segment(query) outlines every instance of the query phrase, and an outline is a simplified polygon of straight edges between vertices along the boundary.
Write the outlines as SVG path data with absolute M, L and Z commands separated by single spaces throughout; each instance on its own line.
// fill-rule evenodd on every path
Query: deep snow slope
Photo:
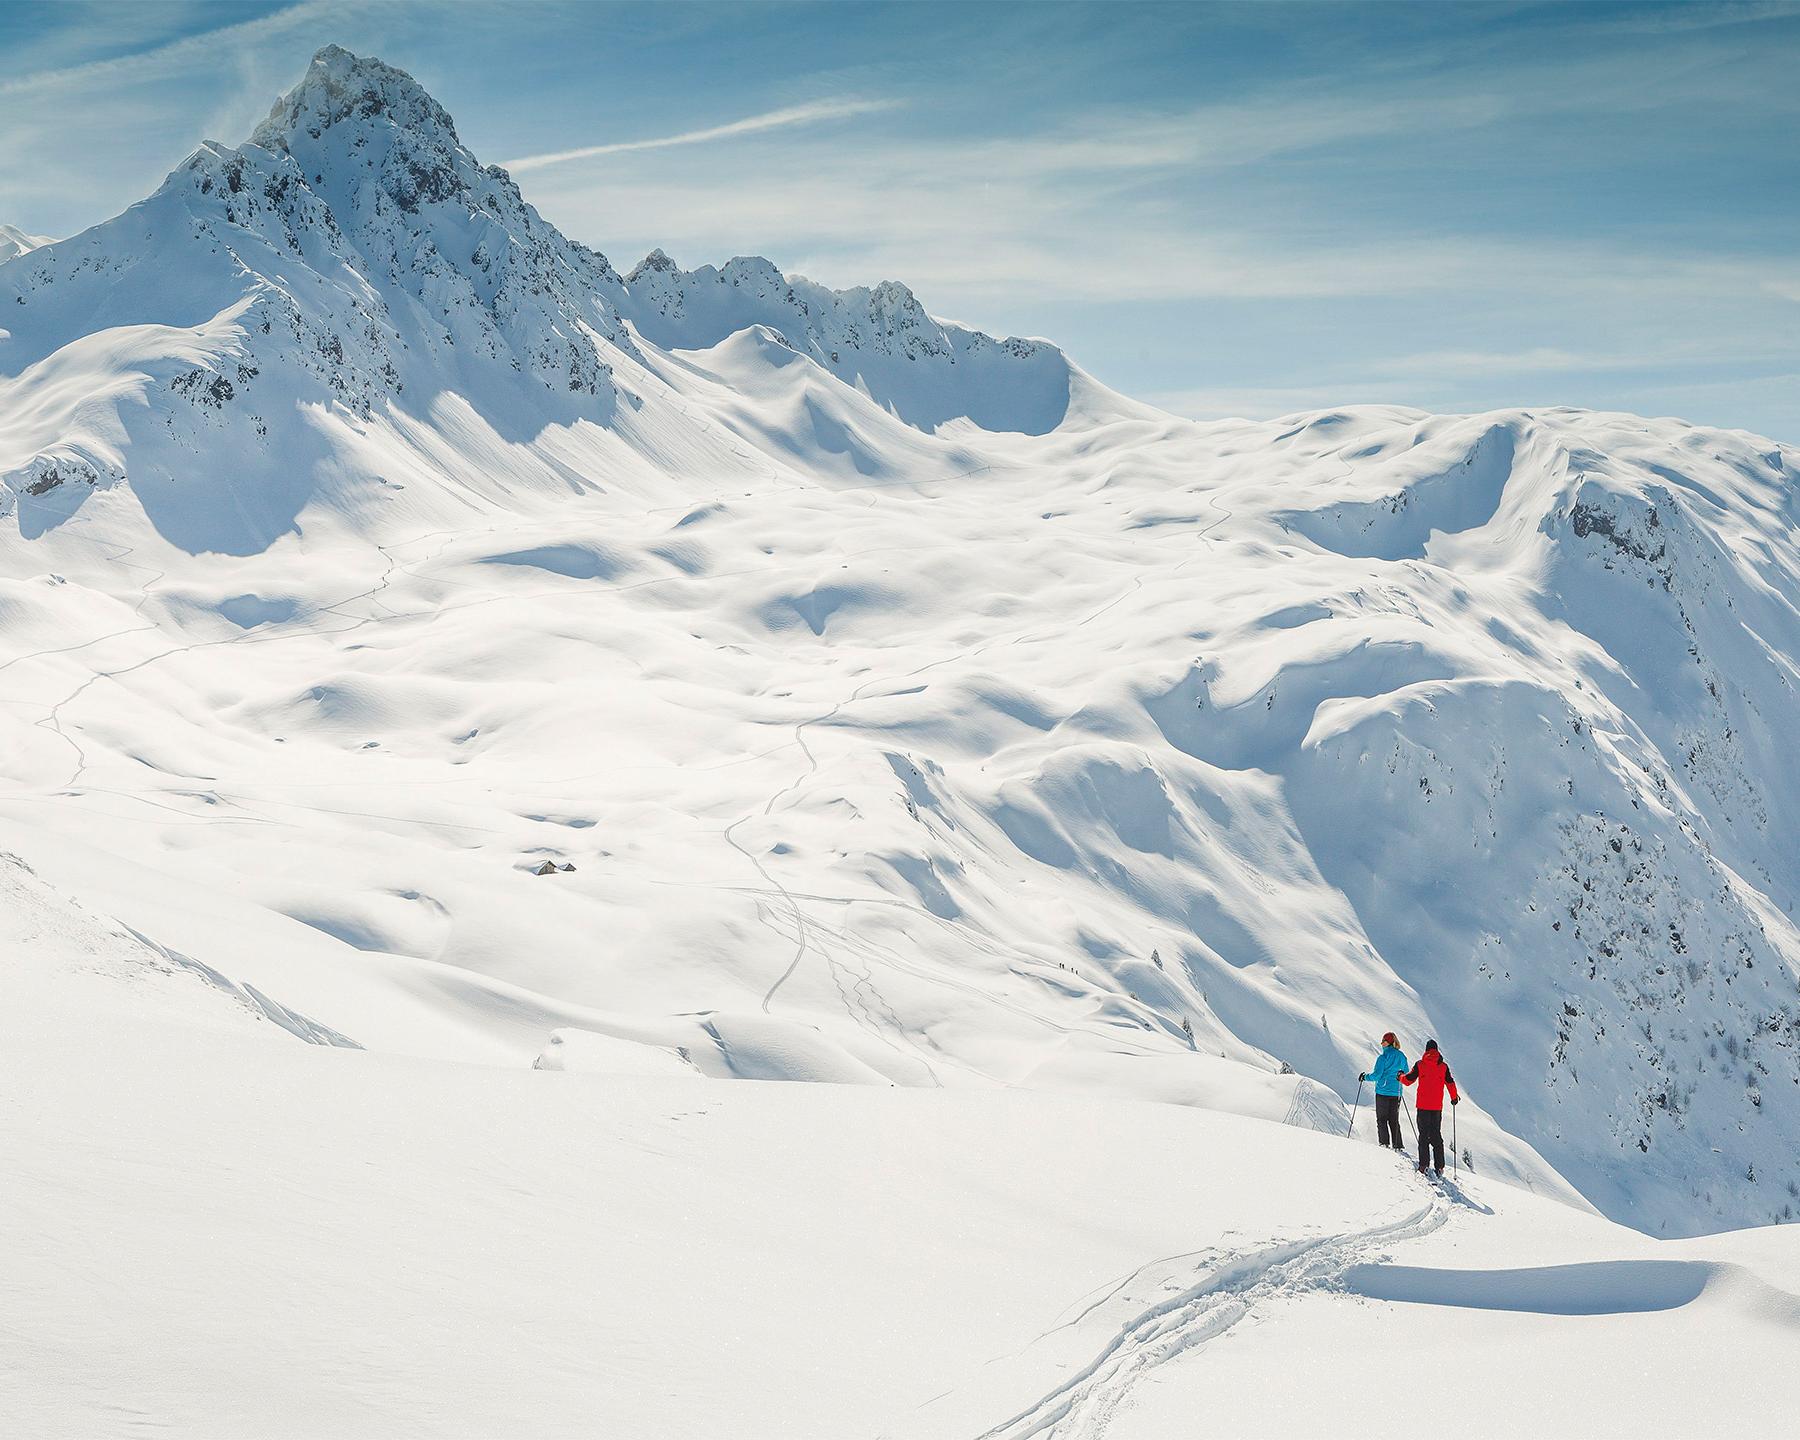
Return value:
M 1392 1423 L 1395 1398 L 1373 1356 L 1430 1365 L 1460 1434 L 1629 1436 L 1695 1431 L 1783 1434 L 1792 1408 L 1784 1371 L 1800 1331 L 1800 1229 L 1791 1228 L 1658 1242 L 1485 1178 L 1436 1188 L 1368 1144 L 1177 1106 L 1075 1097 L 507 1071 L 304 1043 L 195 974 L 0 857 L 0 939 L 30 962 L 0 969 L 0 1133 L 13 1242 L 0 1249 L 0 1413 L 9 1434 L 78 1440 L 161 1431 L 195 1439 L 627 1435 L 648 1440 L 711 1434 L 790 1440 L 971 1440 L 971 1436 L 1174 1440 L 1197 1433 L 1340 1436 L 1351 1419 Z
M 753 259 L 686 272 L 657 253 L 625 275 L 545 222 L 404 73 L 330 48 L 244 147 L 206 146 L 124 216 L 0 267 L 0 836 L 51 884 L 308 1023 L 368 1049 L 575 1071 L 1111 1094 L 1340 1128 L 1380 1031 L 1440 1038 L 1468 1094 L 1457 1124 L 1476 1171 L 1574 1200 L 1657 1235 L 1792 1219 L 1800 1186 L 1800 975 L 1792 734 L 1800 624 L 1794 451 L 1741 433 L 1561 410 L 1444 418 L 1385 408 L 1198 426 L 1113 396 L 1044 342 L 994 339 L 933 320 L 900 285 L 832 293 Z

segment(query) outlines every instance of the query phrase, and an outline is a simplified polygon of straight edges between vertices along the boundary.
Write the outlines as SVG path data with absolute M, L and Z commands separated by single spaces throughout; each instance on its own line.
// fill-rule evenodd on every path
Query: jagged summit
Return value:
M 635 283 L 654 273 L 673 274 L 680 273 L 680 267 L 665 251 L 658 247 L 649 252 L 627 276 L 628 282 Z
M 118 322 L 186 325 L 231 312 L 245 316 L 257 371 L 298 364 L 334 403 L 363 416 L 450 388 L 489 415 L 527 405 L 547 419 L 609 421 L 619 400 L 618 363 L 626 361 L 633 405 L 645 380 L 640 340 L 668 350 L 708 349 L 757 325 L 884 410 L 923 431 L 963 418 L 985 429 L 1042 433 L 1077 417 L 1087 422 L 1137 409 L 1080 374 L 1053 345 L 992 336 L 934 320 L 910 290 L 895 281 L 838 291 L 783 272 L 763 256 L 687 271 L 657 249 L 624 278 L 601 253 L 569 238 L 535 211 L 503 168 L 484 164 L 460 142 L 451 115 L 404 70 L 328 45 L 243 146 L 202 145 L 145 205 L 41 256 L 17 279 L 19 304 L 57 284 L 131 270 L 147 283 L 110 290 Z M 62 331 L 19 326 L 13 356 L 48 355 Z M 277 355 L 257 337 L 285 335 L 294 343 Z
M 639 405 L 656 367 L 639 345 L 704 350 L 758 324 L 887 412 L 925 431 L 965 417 L 985 429 L 1045 432 L 1071 416 L 1071 383 L 1104 396 L 1051 345 L 993 338 L 933 320 L 909 290 L 893 282 L 840 292 L 788 275 L 762 256 L 686 272 L 659 249 L 623 278 L 601 253 L 569 238 L 530 206 L 505 170 L 483 163 L 460 142 L 452 116 L 406 71 L 327 45 L 243 145 L 203 144 L 146 203 L 68 243 L 48 247 L 8 278 L 16 286 L 12 358 L 30 364 L 70 338 L 66 328 L 46 321 L 43 301 L 107 276 L 109 314 L 116 323 L 190 326 L 232 314 L 244 328 L 247 372 L 301 371 L 326 406 L 343 406 L 362 419 L 452 390 L 491 420 L 531 412 L 537 425 L 583 419 L 609 425 L 622 395 Z
M 425 215 L 435 206 L 466 212 L 485 235 L 471 246 L 468 262 L 449 256 L 451 270 L 480 269 L 472 284 L 485 305 L 506 288 L 488 285 L 499 257 L 523 249 L 526 288 L 556 295 L 558 310 L 630 351 L 621 318 L 659 343 L 679 348 L 710 347 L 749 325 L 766 325 L 792 346 L 915 425 L 930 428 L 962 413 L 994 428 L 1018 428 L 1015 399 L 985 410 L 959 374 L 919 395 L 918 376 L 880 374 L 889 358 L 953 369 L 987 353 L 1011 361 L 1047 360 L 1030 382 L 1046 391 L 1024 428 L 1048 428 L 1067 410 L 1066 363 L 1054 347 L 1015 339 L 1001 340 L 933 320 L 910 289 L 895 280 L 839 291 L 784 273 L 765 256 L 737 256 L 722 267 L 685 271 L 659 247 L 622 279 L 602 255 L 570 240 L 528 205 L 504 169 L 483 164 L 459 142 L 451 116 L 407 72 L 333 45 L 319 50 L 301 83 L 277 104 L 250 143 L 293 156 L 305 182 L 323 193 L 338 223 L 388 261 L 394 218 Z M 436 257 L 449 250 L 439 235 L 427 255 L 411 254 L 410 262 L 441 273 Z M 595 378 L 579 365 L 570 388 L 593 392 Z
M 78 344 L 94 354 L 97 316 L 115 339 L 119 377 L 95 380 L 103 401 L 77 418 L 53 407 L 4 432 L 0 488 L 31 492 L 37 514 L 125 481 L 139 496 L 187 495 L 164 516 L 188 544 L 251 553 L 289 529 L 313 492 L 310 464 L 330 465 L 332 416 L 360 426 L 384 421 L 415 446 L 446 396 L 512 443 L 582 423 L 613 430 L 664 462 L 653 414 L 664 410 L 707 428 L 677 395 L 688 352 L 713 350 L 760 327 L 781 342 L 774 349 L 735 346 L 712 362 L 742 384 L 798 355 L 812 361 L 788 377 L 796 402 L 852 470 L 879 464 L 870 434 L 892 418 L 925 433 L 962 421 L 986 430 L 1038 434 L 1142 412 L 1078 372 L 1053 345 L 990 336 L 938 321 L 900 284 L 833 291 L 751 256 L 687 272 L 658 250 L 627 276 L 539 215 L 503 168 L 485 165 L 460 142 L 450 114 L 404 71 L 331 45 L 244 144 L 203 143 L 146 201 L 74 238 L 26 251 L 0 272 L 0 373 L 18 374 Z M 237 484 L 205 505 L 196 493 L 223 481 L 194 460 L 223 444 L 235 458 Z M 702 454 L 741 454 L 741 444 L 711 421 Z M 372 482 L 345 492 L 350 509 L 383 492 Z
M 346 121 L 383 119 L 405 130 L 439 132 L 453 144 L 459 143 L 452 118 L 411 75 L 376 58 L 359 56 L 333 43 L 316 52 L 303 79 L 276 103 L 250 140 L 267 148 L 293 149 L 293 139 L 302 133 L 317 141 L 326 130 Z
M 421 204 L 458 198 L 476 207 L 484 203 L 483 181 L 499 179 L 504 173 L 484 167 L 460 142 L 451 116 L 411 76 L 376 59 L 360 57 L 334 44 L 317 52 L 303 80 L 274 105 L 248 143 L 295 157 L 307 182 L 337 188 L 336 181 L 365 179 L 359 172 L 374 169 L 387 196 L 406 213 L 414 213 Z M 518 191 L 507 182 L 506 187 L 515 198 Z

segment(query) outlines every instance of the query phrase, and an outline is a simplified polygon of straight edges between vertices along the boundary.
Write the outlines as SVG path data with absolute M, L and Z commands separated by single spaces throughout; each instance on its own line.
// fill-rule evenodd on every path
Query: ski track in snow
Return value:
M 1118 594 L 1062 631 L 1038 627 L 944 654 L 909 671 L 867 679 L 829 709 L 794 723 L 788 745 L 800 749 L 806 763 L 801 772 L 760 807 L 727 826 L 722 838 L 754 868 L 772 895 L 780 897 L 794 928 L 794 955 L 762 997 L 761 1008 L 769 1014 L 775 997 L 812 951 L 822 955 L 835 972 L 839 963 L 824 949 L 817 922 L 808 917 L 800 900 L 735 834 L 745 823 L 772 815 L 784 799 L 801 791 L 818 770 L 818 758 L 805 734 L 810 728 L 826 726 L 878 684 L 895 691 L 928 672 L 993 650 L 1034 643 L 1087 626 L 1127 601 L 1144 587 L 1141 574 Z M 345 608 L 364 600 L 377 602 L 399 572 L 421 577 L 432 556 L 402 563 L 395 553 L 443 536 L 460 537 L 464 532 L 435 529 L 396 543 L 377 544 L 385 569 L 374 585 L 318 607 L 312 616 L 331 614 L 351 622 L 344 626 L 286 623 L 272 627 L 275 633 L 243 634 L 173 646 L 116 669 L 95 671 L 55 704 L 37 724 L 53 731 L 76 752 L 76 766 L 59 788 L 65 792 L 79 785 L 88 765 L 81 742 L 64 730 L 62 714 L 93 686 L 195 651 L 231 646 L 272 645 L 345 634 L 375 622 L 375 616 L 347 613 Z M 891 1049 L 921 1066 L 932 1085 L 941 1085 L 934 1063 L 883 997 L 866 961 L 847 993 L 837 979 L 846 1014 Z M 338 807 L 314 806 L 214 789 L 211 793 L 240 807 L 247 818 L 282 824 L 254 808 L 264 806 L 478 833 L 497 833 L 486 827 Z M 531 604 L 548 597 L 565 598 L 561 590 L 490 596 L 463 604 L 389 613 L 392 619 L 417 619 L 495 604 Z M 941 984 L 946 978 L 927 967 L 905 964 L 887 947 L 859 941 L 869 958 Z M 971 986 L 949 981 L 972 997 L 1058 1030 L 1068 1028 Z M 886 904 L 935 925 L 956 928 L 917 903 L 893 898 L 849 897 L 852 903 Z M 852 560 L 880 554 L 956 549 L 957 541 L 938 544 L 863 547 L 844 552 Z M 687 577 L 673 576 L 602 587 L 605 592 L 618 593 L 681 583 Z M 77 650 L 131 634 L 159 630 L 153 625 L 123 628 L 68 649 Z M 86 786 L 93 793 L 112 793 L 179 814 L 174 808 L 135 793 Z M 1205 539 L 1231 516 L 1212 496 L 1207 497 L 1219 517 L 1197 534 Z M 150 602 L 158 570 L 132 609 L 135 616 Z M 694 508 L 690 505 L 646 508 L 639 517 Z M 804 567 L 775 565 L 747 573 L 779 573 Z M 459 582 L 436 576 L 432 583 L 463 589 Z M 1201 557 L 1195 555 L 1175 566 L 1170 578 Z M 27 653 L 6 661 L 8 665 L 39 657 Z M 975 943 L 969 933 L 956 931 L 961 944 Z M 1042 968 L 1042 959 L 1020 957 L 1035 968 Z M 977 943 L 976 947 L 997 954 L 995 947 Z M 853 488 L 892 489 L 892 484 Z M 782 493 L 805 487 L 781 486 Z M 119 546 L 120 557 L 131 549 Z
M 347 633 L 372 622 L 374 617 L 347 616 L 341 607 L 377 597 L 391 582 L 397 562 L 386 545 L 376 544 L 387 565 L 374 586 L 321 607 L 316 613 L 335 615 L 353 622 L 341 627 L 302 626 L 276 634 L 257 635 L 247 632 L 212 640 L 198 641 L 168 648 L 117 669 L 96 671 L 53 705 L 36 725 L 54 734 L 74 750 L 77 763 L 59 789 L 74 789 L 89 766 L 87 756 L 80 742 L 63 729 L 61 713 L 101 680 L 115 680 L 174 657 L 226 646 L 248 646 Z M 161 629 L 155 626 L 128 627 L 86 643 L 92 644 L 134 633 Z M 151 599 L 151 581 L 132 612 L 137 615 Z M 452 531 L 435 531 L 405 543 L 412 544 Z M 18 656 L 11 663 L 34 656 Z
M 1210 1250 L 1154 1260 L 1101 1288 L 1100 1298 L 1081 1301 L 1076 1315 L 1039 1335 L 1021 1351 L 989 1364 L 1002 1372 L 1024 1370 L 1033 1363 L 1033 1349 L 1068 1329 L 1097 1331 L 1108 1337 L 1077 1372 L 1005 1419 L 980 1432 L 978 1440 L 1101 1440 L 1138 1383 L 1157 1367 L 1170 1364 L 1228 1331 L 1268 1302 L 1339 1288 L 1347 1271 L 1371 1265 L 1375 1252 L 1434 1233 L 1450 1221 L 1454 1196 L 1433 1193 L 1426 1204 L 1397 1219 L 1350 1232 L 1292 1240 L 1238 1252 Z M 883 1437 L 938 1433 L 929 1422 L 922 1428 L 883 1431 Z M 921 1407 L 920 1417 L 958 1392 L 948 1392 Z M 982 1394 L 995 1387 L 991 1375 L 979 1381 Z
M 759 813 L 766 818 L 781 800 L 801 789 L 818 770 L 817 758 L 804 736 L 809 727 L 827 725 L 879 682 L 896 690 L 931 670 L 999 648 L 1033 643 L 1055 634 L 1067 634 L 1082 629 L 1130 599 L 1143 588 L 1144 578 L 1140 574 L 1119 594 L 1066 629 L 1030 631 L 994 640 L 976 648 L 955 651 L 910 671 L 866 681 L 825 712 L 795 724 L 792 743 L 802 751 L 807 765 L 798 777 L 768 800 Z M 769 1014 L 774 997 L 804 961 L 814 932 L 797 898 L 735 837 L 735 831 L 756 816 L 752 813 L 737 820 L 723 832 L 727 842 L 748 860 L 767 884 L 773 887 L 788 906 L 796 929 L 796 950 L 791 960 L 762 998 L 761 1009 Z M 1210 494 L 1206 497 L 1218 517 L 1196 535 L 1199 539 L 1210 539 L 1213 531 L 1231 518 L 1231 513 Z M 1199 558 L 1198 554 L 1172 568 L 1171 580 Z M 922 906 L 905 906 L 921 917 L 931 913 Z
M 796 778 L 769 798 L 760 811 L 745 815 L 726 828 L 724 838 L 784 900 L 795 927 L 795 953 L 761 999 L 762 1012 L 769 1013 L 775 996 L 799 969 L 813 942 L 813 928 L 798 900 L 736 836 L 736 831 L 754 818 L 770 816 L 781 801 L 800 790 L 818 771 L 818 760 L 805 735 L 808 728 L 827 725 L 878 683 L 897 689 L 931 670 L 1004 646 L 1020 645 L 1081 629 L 1111 611 L 1142 589 L 1144 579 L 1140 574 L 1121 593 L 1075 623 L 1070 630 L 1027 631 L 970 649 L 960 649 L 900 675 L 882 675 L 861 684 L 826 711 L 794 724 L 791 743 L 802 751 L 806 766 Z M 1207 539 L 1213 529 L 1231 517 L 1211 496 L 1207 497 L 1220 517 L 1198 534 Z M 856 558 L 886 550 L 902 549 L 913 551 L 937 547 L 874 547 L 873 551 L 849 552 Z M 880 997 L 866 972 L 861 982 Z M 930 914 L 921 906 L 908 906 L 915 914 Z M 1194 562 L 1190 559 L 1175 567 L 1172 575 Z M 899 1028 L 897 1016 L 889 1009 L 895 1028 Z M 846 1008 L 856 1017 L 846 998 Z M 933 1070 L 933 1083 L 939 1083 Z

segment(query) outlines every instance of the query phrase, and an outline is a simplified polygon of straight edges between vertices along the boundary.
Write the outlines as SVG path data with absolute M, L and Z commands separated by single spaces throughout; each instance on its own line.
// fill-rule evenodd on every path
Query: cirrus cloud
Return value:
M 818 100 L 772 110 L 720 125 L 664 136 L 616 142 L 528 156 L 505 162 L 505 168 L 514 172 L 538 169 L 610 155 L 701 144 L 897 109 L 898 100 L 841 98 Z

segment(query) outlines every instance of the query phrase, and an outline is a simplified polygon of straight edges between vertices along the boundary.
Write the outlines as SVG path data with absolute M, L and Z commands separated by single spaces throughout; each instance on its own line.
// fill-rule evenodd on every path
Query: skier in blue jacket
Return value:
M 1401 1077 L 1409 1068 L 1407 1059 L 1399 1047 L 1396 1035 L 1388 1031 L 1382 1038 L 1383 1047 L 1371 1072 L 1363 1074 L 1359 1079 L 1374 1082 L 1375 1105 L 1378 1128 L 1378 1143 L 1399 1150 L 1403 1149 L 1400 1125 Z

